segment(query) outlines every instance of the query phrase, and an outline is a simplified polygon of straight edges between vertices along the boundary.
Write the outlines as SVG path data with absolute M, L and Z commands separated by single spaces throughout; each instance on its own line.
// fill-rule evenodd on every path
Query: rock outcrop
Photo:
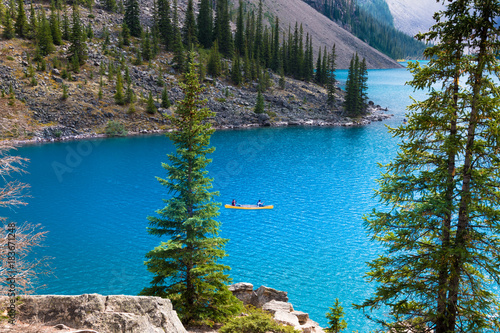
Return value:
M 317 322 L 310 319 L 308 314 L 300 311 L 295 311 L 292 304 L 288 302 L 287 292 L 276 290 L 268 287 L 262 286 L 255 290 L 253 288 L 253 284 L 242 282 L 229 286 L 229 290 L 246 305 L 251 305 L 264 310 L 272 314 L 276 322 L 286 325 L 294 327 L 304 333 L 322 333 L 324 332 Z
M 19 320 L 24 321 L 29 321 L 36 317 L 40 322 L 53 325 L 60 324 L 77 329 L 87 329 L 94 330 L 100 333 L 166 333 L 187 333 L 172 306 L 170 300 L 158 297 L 117 295 L 109 296 L 104 296 L 96 294 L 85 294 L 76 296 L 50 295 L 28 296 L 22 296 L 22 303 L 19 307 Z

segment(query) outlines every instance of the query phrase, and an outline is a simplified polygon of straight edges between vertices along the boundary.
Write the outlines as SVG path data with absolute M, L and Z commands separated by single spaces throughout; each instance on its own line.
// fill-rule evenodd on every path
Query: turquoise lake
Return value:
M 214 189 L 220 192 L 219 200 L 224 205 L 234 199 L 241 203 L 255 203 L 260 199 L 275 206 L 274 210 L 248 211 L 220 209 L 221 236 L 231 240 L 226 246 L 227 258 L 223 261 L 230 266 L 233 282 L 250 282 L 256 287 L 263 285 L 288 292 L 289 298 L 295 309 L 309 313 L 312 319 L 326 327 L 325 313 L 338 297 L 344 308 L 349 331 L 366 332 L 376 326 L 351 307 L 351 303 L 362 302 L 373 290 L 373 286 L 364 281 L 365 263 L 382 251 L 379 245 L 371 242 L 363 227 L 362 217 L 380 204 L 373 195 L 381 170 L 376 163 L 388 163 L 397 152 L 397 141 L 388 132 L 386 126 L 399 126 L 403 121 L 410 95 L 421 99 L 423 95 L 403 84 L 412 77 L 405 69 L 369 70 L 369 96 L 375 103 L 387 108 L 395 116 L 387 121 L 354 128 L 267 128 L 233 131 L 217 131 L 210 142 L 216 149 L 208 174 L 214 178 Z M 166 154 L 173 151 L 173 147 L 164 136 L 149 136 L 26 146 L 19 149 L 17 153 L 30 159 L 26 175 L 21 179 L 31 185 L 30 205 L 5 212 L 13 220 L 40 223 L 49 231 L 44 247 L 36 254 L 51 256 L 55 276 L 42 280 L 48 287 L 38 292 L 44 294 L 136 294 L 149 284 L 151 277 L 143 265 L 144 254 L 159 243 L 160 239 L 147 235 L 147 217 L 163 206 L 162 198 L 168 197 L 168 192 L 154 178 L 166 176 L 160 163 L 167 162 Z M 337 71 L 338 79 L 345 80 L 346 71 Z

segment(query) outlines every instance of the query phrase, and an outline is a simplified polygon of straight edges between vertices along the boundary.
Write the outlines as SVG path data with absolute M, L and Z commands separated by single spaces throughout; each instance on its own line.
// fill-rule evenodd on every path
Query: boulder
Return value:
M 293 307 L 291 303 L 279 301 L 272 300 L 272 301 L 265 303 L 262 307 L 263 310 L 272 313 L 270 314 L 274 314 L 279 311 L 287 312 L 291 313 L 293 311 Z
M 255 306 L 259 308 L 261 308 L 264 304 L 269 302 L 273 300 L 278 301 L 284 302 L 288 302 L 288 299 L 287 292 L 281 291 L 263 286 L 260 286 L 256 291 L 257 300 L 256 304 L 252 304 Z
M 22 296 L 22 303 L 19 307 L 19 319 L 28 321 L 33 318 L 38 318 L 41 322 L 62 324 L 77 329 L 91 329 L 100 332 L 112 333 L 119 332 L 142 333 L 146 332 L 151 333 L 187 333 L 172 306 L 170 300 L 158 297 L 117 295 L 111 296 L 104 296 L 96 294 L 85 294 L 76 296 L 50 295 Z
M 308 314 L 301 311 L 293 311 L 292 314 L 296 316 L 298 319 L 300 324 L 303 325 L 309 320 L 309 316 Z
M 274 320 L 278 323 L 294 327 L 298 327 L 300 325 L 297 317 L 289 312 L 279 310 L 274 313 Z
M 241 282 L 229 286 L 228 289 L 232 292 L 235 297 L 242 301 L 244 305 L 255 304 L 257 297 L 256 293 L 253 290 L 253 285 L 249 283 Z

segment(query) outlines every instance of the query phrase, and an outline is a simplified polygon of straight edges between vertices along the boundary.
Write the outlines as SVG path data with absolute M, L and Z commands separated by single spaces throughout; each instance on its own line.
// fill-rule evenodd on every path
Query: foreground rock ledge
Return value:
M 62 324 L 77 329 L 89 329 L 104 333 L 120 333 L 124 332 L 137 333 L 187 333 L 172 306 L 170 300 L 158 297 L 142 296 L 132 296 L 118 295 L 104 296 L 96 294 L 85 294 L 76 296 L 50 295 L 22 296 L 22 304 L 18 306 L 18 312 L 19 320 L 26 322 L 36 320 L 50 325 Z M 2 301 L 7 298 L 3 297 Z

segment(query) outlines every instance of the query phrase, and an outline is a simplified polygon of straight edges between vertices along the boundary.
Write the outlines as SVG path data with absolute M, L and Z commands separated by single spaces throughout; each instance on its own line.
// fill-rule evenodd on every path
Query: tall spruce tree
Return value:
M 201 0 L 199 9 L 199 13 L 197 19 L 197 34 L 199 43 L 205 48 L 208 49 L 212 46 L 213 38 L 213 14 L 210 0 Z
M 344 104 L 344 115 L 351 117 L 355 117 L 359 115 L 358 113 L 357 102 L 359 101 L 358 96 L 359 89 L 358 84 L 359 82 L 358 75 L 359 59 L 357 54 L 352 56 L 348 70 L 345 88 L 346 92 Z
M 37 30 L 38 24 L 36 16 L 36 13 L 33 4 L 32 0 L 30 3 L 30 14 L 28 30 L 28 38 L 33 39 L 35 39 L 37 35 Z
M 52 38 L 55 45 L 61 45 L 62 43 L 62 33 L 60 27 L 60 23 L 59 14 L 57 10 L 56 9 L 54 1 L 51 1 L 51 5 L 50 6 L 51 10 L 50 19 L 50 25 Z
M 196 38 L 197 32 L 196 21 L 194 11 L 193 0 L 188 0 L 187 7 L 185 15 L 184 24 L 182 31 L 183 42 L 188 50 L 195 46 L 197 42 L 197 36 Z
M 174 59 L 174 67 L 181 72 L 184 72 L 186 59 L 184 46 L 183 46 L 181 33 L 178 24 L 178 5 L 177 0 L 174 0 L 173 4 L 174 8 L 172 24 L 173 24 L 173 41 L 174 45 L 173 46 L 174 56 L 173 61 Z
M 140 9 L 139 5 L 138 0 L 127 0 L 126 2 L 124 18 L 123 19 L 127 25 L 130 30 L 131 35 L 135 37 L 141 37 L 142 27 L 140 21 Z
M 176 152 L 168 155 L 171 164 L 164 163 L 163 166 L 167 173 L 166 179 L 158 178 L 159 182 L 174 195 L 169 199 L 164 199 L 166 206 L 156 211 L 157 215 L 148 217 L 149 223 L 148 232 L 152 235 L 168 238 L 164 242 L 146 254 L 148 270 L 155 275 L 150 287 L 143 289 L 141 295 L 151 295 L 170 298 L 183 324 L 207 322 L 223 322 L 225 318 L 238 314 L 241 310 L 241 305 L 225 285 L 231 280 L 227 274 L 229 267 L 217 262 L 226 256 L 224 247 L 228 240 L 219 237 L 220 223 L 214 219 L 218 216 L 219 204 L 213 200 L 218 193 L 210 191 L 212 179 L 208 178 L 206 168 L 212 160 L 206 156 L 215 150 L 210 145 L 210 137 L 214 130 L 207 118 L 215 116 L 213 112 L 203 106 L 207 100 L 199 100 L 202 91 L 196 71 L 196 65 L 191 62 L 181 87 L 185 97 L 177 106 L 174 115 L 168 117 L 175 129 L 167 135 L 176 148 Z
M 86 64 L 87 56 L 87 45 L 85 41 L 85 37 L 78 7 L 75 3 L 73 6 L 71 30 L 69 40 L 70 44 L 68 52 L 68 57 L 71 61 L 76 62 L 80 65 Z
M 427 91 L 427 98 L 410 106 L 407 125 L 391 130 L 401 141 L 397 157 L 385 167 L 377 194 L 388 209 L 376 210 L 366 218 L 366 228 L 387 250 L 370 264 L 369 279 L 377 283 L 376 292 L 360 306 L 366 309 L 376 309 L 386 305 L 393 317 L 380 318 L 386 326 L 397 329 L 412 322 L 421 333 L 426 328 L 437 333 L 464 332 L 500 332 L 499 320 L 498 289 L 500 270 L 500 212 L 499 205 L 500 171 L 498 123 L 500 108 L 497 77 L 499 40 L 495 20 L 500 13 L 499 1 L 483 0 L 474 1 L 458 0 L 447 3 L 444 10 L 435 14 L 437 22 L 428 32 L 418 38 L 437 44 L 427 47 L 425 54 L 430 60 L 428 65 L 409 64 L 413 77 L 410 86 Z
M 15 31 L 20 38 L 23 38 L 28 36 L 28 29 L 29 31 L 28 23 L 24 6 L 24 2 L 23 0 L 19 0 L 18 3 L 18 13 L 16 18 L 15 27 Z
M 236 50 L 238 50 L 239 54 L 242 55 L 244 54 L 245 38 L 244 23 L 243 2 L 242 0 L 239 0 L 238 14 L 237 16 L 236 25 L 236 29 L 234 41 L 234 45 Z
M 44 57 L 54 51 L 54 46 L 52 37 L 50 24 L 45 15 L 45 10 L 42 10 L 41 12 L 38 25 L 39 25 L 38 29 L 37 42 L 37 50 L 40 56 Z
M 158 11 L 157 16 L 158 20 L 157 24 L 158 28 L 161 38 L 163 44 L 167 50 L 172 50 L 173 46 L 173 28 L 172 24 L 170 4 L 169 0 L 158 0 L 157 3 Z
M 5 21 L 3 30 L 2 35 L 4 39 L 11 39 L 15 37 L 15 30 L 13 25 L 11 16 L 8 13 L 5 17 Z
M 335 75 L 336 67 L 336 47 L 334 43 L 331 53 L 329 54 L 328 63 L 327 84 L 327 88 L 328 102 L 331 106 L 335 102 L 336 80 L 336 73 Z M 366 87 L 366 80 L 363 79 L 366 77 L 367 79 L 367 74 L 365 75 L 366 69 L 366 63 L 363 58 L 364 64 L 364 68 L 363 75 L 360 75 L 360 84 Z
M 219 52 L 227 58 L 231 58 L 233 53 L 233 40 L 230 25 L 229 9 L 228 0 L 217 0 L 217 5 L 216 20 L 214 28 L 215 30 L 214 36 L 218 43 Z

